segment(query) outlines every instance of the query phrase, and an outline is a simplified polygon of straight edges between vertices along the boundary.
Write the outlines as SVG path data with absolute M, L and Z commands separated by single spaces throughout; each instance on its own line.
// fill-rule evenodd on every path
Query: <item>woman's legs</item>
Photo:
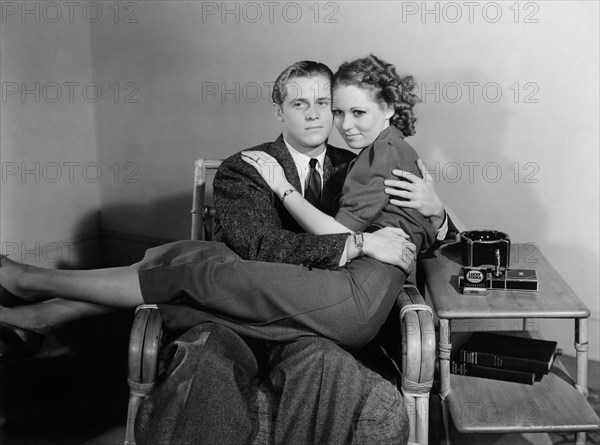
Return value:
M 48 269 L 17 263 L 3 256 L 0 260 L 0 282 L 2 286 L 15 295 L 29 301 L 38 301 L 51 298 L 61 298 L 117 308 L 131 308 L 144 303 L 139 282 L 137 264 L 125 267 L 89 270 L 62 270 Z
M 44 269 L 17 263 L 6 258 L 1 258 L 0 277 L 3 286 L 16 295 L 30 301 L 38 301 L 42 298 L 61 298 L 117 308 L 130 308 L 145 303 L 182 303 L 209 314 L 240 333 L 254 337 L 282 340 L 313 334 L 321 335 L 350 346 L 361 346 L 375 335 L 386 316 L 405 277 L 398 269 L 368 258 L 363 258 L 352 263 L 345 269 L 332 271 L 287 264 L 244 261 L 221 243 L 186 241 L 172 243 L 148 250 L 141 264 L 116 268 L 78 271 Z
M 108 313 L 115 311 L 115 309 L 107 306 L 103 306 L 85 302 L 56 298 L 43 302 L 34 304 L 11 307 L 0 307 L 0 322 L 36 332 L 45 333 L 54 327 L 60 326 L 69 322 L 85 318 Z
M 167 316 L 165 320 L 167 326 L 185 329 L 205 321 L 214 321 L 227 327 L 244 336 L 269 340 L 290 341 L 306 335 L 320 335 L 352 347 L 361 346 L 374 337 L 387 316 L 406 277 L 401 270 L 366 257 L 352 262 L 346 269 L 328 270 L 289 264 L 245 261 L 222 244 L 197 241 L 181 241 L 148 250 L 139 267 L 139 280 L 146 303 L 174 303 L 187 309 L 173 317 Z

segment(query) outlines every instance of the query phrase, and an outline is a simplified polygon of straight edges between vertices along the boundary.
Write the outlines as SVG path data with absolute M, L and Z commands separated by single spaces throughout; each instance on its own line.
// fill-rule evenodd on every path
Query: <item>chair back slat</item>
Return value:
M 213 238 L 214 232 L 214 217 L 215 213 L 213 195 L 213 183 L 216 172 L 222 160 L 209 160 L 199 159 L 195 161 L 194 182 L 192 207 L 191 236 L 191 240 L 209 240 Z

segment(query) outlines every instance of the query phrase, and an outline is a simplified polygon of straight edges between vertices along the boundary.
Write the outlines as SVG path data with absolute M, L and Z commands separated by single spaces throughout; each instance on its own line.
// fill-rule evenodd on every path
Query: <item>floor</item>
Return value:
M 42 357 L 34 360 L 0 367 L 0 443 L 4 445 L 114 445 L 123 443 L 128 392 L 123 377 L 126 373 L 125 351 L 116 351 L 112 345 L 120 344 L 118 328 L 109 329 L 85 326 L 93 332 L 97 332 L 96 339 L 86 343 L 87 355 L 75 354 Z M 500 435 L 461 435 L 454 431 L 451 436 L 453 444 L 470 445 L 553 445 L 547 434 Z M 430 444 L 439 444 L 442 430 L 438 407 L 436 403 L 437 397 L 432 397 Z M 600 389 L 600 363 L 592 362 L 589 371 L 589 388 Z M 16 427 L 11 427 L 2 416 L 8 410 L 24 422 Z M 575 359 L 568 357 L 561 357 L 562 362 L 570 371 L 575 369 Z M 107 375 L 106 368 L 112 369 Z M 128 327 L 126 318 L 123 324 Z
M 127 412 L 128 388 L 126 380 L 127 370 L 128 336 L 132 321 L 132 313 L 125 312 L 107 317 L 98 317 L 71 324 L 55 331 L 47 337 L 41 352 L 35 358 L 15 361 L 0 366 L 0 445 L 72 445 L 84 443 L 117 425 L 124 424 Z M 121 438 L 118 442 L 94 442 L 99 444 L 123 443 Z

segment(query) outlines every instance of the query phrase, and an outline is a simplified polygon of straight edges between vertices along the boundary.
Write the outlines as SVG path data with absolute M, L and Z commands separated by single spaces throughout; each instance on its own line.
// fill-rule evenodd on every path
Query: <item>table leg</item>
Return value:
M 446 402 L 446 397 L 450 391 L 450 359 L 451 351 L 450 328 L 450 321 L 446 319 L 439 319 L 439 348 L 438 353 L 440 369 L 440 397 L 446 442 L 448 445 L 450 442 L 449 431 L 450 419 L 448 406 Z
M 575 320 L 575 338 L 576 360 L 576 379 L 575 388 L 587 398 L 588 392 L 587 383 L 588 347 L 587 324 L 587 318 L 579 318 Z M 576 445 L 583 445 L 585 442 L 586 433 L 576 433 Z

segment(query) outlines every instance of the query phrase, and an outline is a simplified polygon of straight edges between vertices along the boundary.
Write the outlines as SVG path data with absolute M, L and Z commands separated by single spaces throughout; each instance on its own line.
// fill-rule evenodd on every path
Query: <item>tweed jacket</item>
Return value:
M 225 243 L 244 259 L 250 260 L 299 264 L 330 268 L 337 267 L 344 249 L 348 234 L 316 235 L 305 233 L 285 208 L 281 202 L 254 168 L 241 159 L 240 152 L 223 161 L 218 170 L 213 185 L 213 193 L 216 211 L 216 221 L 215 240 Z M 337 148 L 327 145 L 323 170 L 323 211 L 332 216 L 336 214 L 343 184 L 350 161 L 355 158 L 355 154 L 347 150 Z M 288 180 L 297 190 L 301 190 L 297 169 L 281 135 L 276 141 L 259 145 L 250 149 L 263 151 L 270 154 L 280 163 Z

